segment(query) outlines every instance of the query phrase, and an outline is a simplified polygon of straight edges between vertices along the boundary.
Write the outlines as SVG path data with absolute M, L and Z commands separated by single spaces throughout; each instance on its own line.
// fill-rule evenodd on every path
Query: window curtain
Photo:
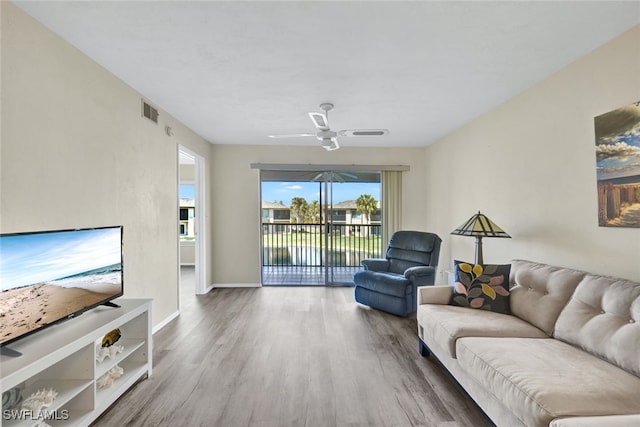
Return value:
M 387 248 L 390 237 L 394 232 L 401 229 L 402 209 L 402 171 L 382 171 L 381 182 L 382 180 L 382 241 L 384 245 L 384 250 L 383 254 L 386 253 Z

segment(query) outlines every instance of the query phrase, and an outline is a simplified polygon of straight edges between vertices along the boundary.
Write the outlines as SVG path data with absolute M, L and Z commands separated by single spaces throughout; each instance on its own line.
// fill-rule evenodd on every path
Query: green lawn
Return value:
M 323 236 L 318 233 L 275 233 L 271 234 L 263 234 L 263 243 L 265 247 L 292 246 L 321 246 L 327 238 L 331 244 L 337 248 L 350 249 L 356 250 L 361 249 L 371 251 L 381 247 L 381 236 L 375 236 L 364 237 L 358 236 L 347 236 L 334 234 L 333 236 Z

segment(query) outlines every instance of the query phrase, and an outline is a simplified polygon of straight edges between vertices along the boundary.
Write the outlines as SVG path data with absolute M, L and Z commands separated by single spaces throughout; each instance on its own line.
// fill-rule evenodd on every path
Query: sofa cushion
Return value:
M 377 272 L 369 270 L 363 270 L 357 272 L 354 276 L 354 282 L 360 287 L 382 294 L 403 298 L 412 291 L 412 287 L 408 285 L 410 281 L 401 274 L 386 272 Z
M 549 338 L 543 331 L 528 323 L 514 316 L 490 312 L 483 310 L 470 310 L 466 308 L 447 305 L 428 304 L 419 306 L 417 316 L 418 325 L 425 330 L 424 335 L 448 350 L 450 357 L 456 358 L 456 339 L 463 337 L 516 337 Z
M 633 415 L 613 415 L 603 416 L 559 418 L 551 422 L 550 427 L 619 427 L 636 427 L 640 426 L 640 413 Z
M 640 379 L 619 368 L 580 349 L 556 339 L 506 338 L 460 338 L 456 350 L 461 367 L 480 384 L 484 384 L 495 397 L 525 425 L 533 427 L 547 426 L 554 418 L 572 416 L 621 415 L 637 413 L 640 406 Z
M 473 264 L 455 260 L 454 265 L 454 294 L 451 301 L 452 305 L 481 309 L 504 314 L 509 314 L 509 278 L 510 264 L 505 265 L 479 264 Z
M 551 336 L 558 316 L 570 298 L 578 284 L 587 273 L 566 268 L 553 266 L 521 260 L 513 260 L 511 265 L 510 284 L 510 307 L 511 313 L 543 330 Z
M 560 315 L 555 327 L 554 337 L 575 345 L 614 364 L 640 377 L 640 283 L 614 278 L 588 274 L 578 286 L 571 299 Z

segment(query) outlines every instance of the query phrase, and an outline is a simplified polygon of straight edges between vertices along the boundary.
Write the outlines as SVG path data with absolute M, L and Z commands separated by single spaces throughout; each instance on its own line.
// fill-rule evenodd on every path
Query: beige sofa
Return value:
M 640 426 L 640 283 L 517 259 L 511 264 L 510 283 L 510 315 L 448 305 L 453 290 L 450 286 L 419 287 L 417 318 L 420 350 L 423 355 L 433 353 L 496 425 L 508 427 L 518 426 L 537 427 Z

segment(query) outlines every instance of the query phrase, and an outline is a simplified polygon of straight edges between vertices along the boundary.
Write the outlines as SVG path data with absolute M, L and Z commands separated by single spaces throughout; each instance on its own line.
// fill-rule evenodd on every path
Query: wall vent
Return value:
M 158 122 L 158 110 L 143 100 L 142 101 L 142 115 L 146 118 L 157 124 Z

